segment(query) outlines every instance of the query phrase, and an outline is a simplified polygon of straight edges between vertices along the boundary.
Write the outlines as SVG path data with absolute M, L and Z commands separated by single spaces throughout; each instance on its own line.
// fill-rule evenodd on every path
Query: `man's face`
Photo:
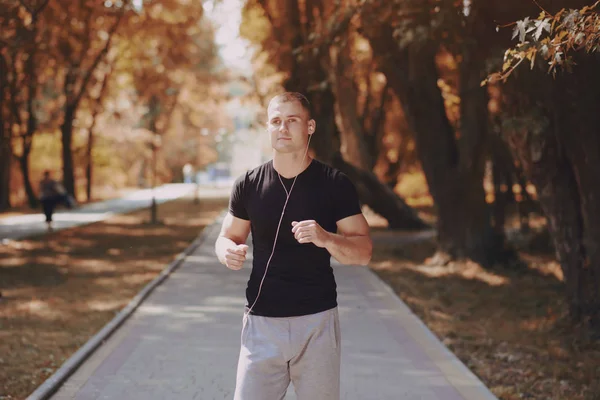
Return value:
M 277 151 L 283 153 L 290 153 L 306 149 L 309 133 L 309 129 L 314 129 L 314 121 L 308 119 L 308 113 L 298 101 L 273 101 L 268 109 L 268 122 L 267 127 L 270 137 L 272 147 Z

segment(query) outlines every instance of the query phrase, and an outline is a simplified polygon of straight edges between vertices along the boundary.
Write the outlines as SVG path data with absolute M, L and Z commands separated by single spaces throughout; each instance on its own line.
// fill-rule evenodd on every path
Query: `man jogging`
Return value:
M 336 284 L 330 262 L 332 256 L 342 264 L 365 265 L 370 261 L 372 248 L 368 225 L 362 213 L 355 187 L 343 173 L 307 155 L 310 138 L 315 132 L 315 122 L 311 117 L 309 103 L 302 94 L 287 92 L 274 97 L 269 104 L 267 128 L 273 150 L 273 159 L 237 178 L 233 188 L 228 211 L 214 249 L 220 262 L 233 270 L 242 269 L 246 257 L 248 236 L 252 231 L 253 249 L 252 270 L 246 290 L 247 305 L 243 323 L 234 400 L 283 400 L 291 380 L 299 400 L 338 400 L 340 395 L 340 372 L 341 340 L 338 317 Z

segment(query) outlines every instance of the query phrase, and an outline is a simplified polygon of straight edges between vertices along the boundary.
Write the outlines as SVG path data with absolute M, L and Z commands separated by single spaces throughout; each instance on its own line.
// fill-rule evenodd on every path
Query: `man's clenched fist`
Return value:
M 248 246 L 244 244 L 240 244 L 233 248 L 228 248 L 225 257 L 225 265 L 229 268 L 233 270 L 240 270 L 243 266 L 244 261 L 245 263 L 246 258 L 246 254 Z
M 296 240 L 300 243 L 312 243 L 318 247 L 324 248 L 326 245 L 329 238 L 329 233 L 322 228 L 315 220 L 305 220 L 300 222 L 294 221 L 292 223 L 292 232 Z

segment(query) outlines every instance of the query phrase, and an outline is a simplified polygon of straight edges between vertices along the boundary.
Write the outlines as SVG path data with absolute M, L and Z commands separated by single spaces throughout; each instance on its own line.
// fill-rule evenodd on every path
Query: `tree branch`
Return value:
M 72 103 L 74 105 L 78 104 L 84 92 L 95 69 L 102 59 L 107 53 L 109 49 L 112 42 L 113 37 L 124 14 L 122 11 L 118 16 L 117 19 L 111 28 L 109 32 L 109 36 L 104 47 L 98 54 L 84 77 L 80 86 L 79 91 Z
M 90 48 L 92 40 L 90 36 L 92 22 L 94 11 L 92 7 L 85 6 L 85 1 L 81 0 L 80 7 L 87 8 L 89 12 L 87 15 L 84 34 L 83 37 L 83 42 L 78 60 L 77 59 L 76 64 L 77 70 L 83 63 L 84 59 Z
M 38 14 L 48 5 L 49 1 L 50 0 L 45 0 L 35 9 L 31 8 L 27 3 L 22 0 L 18 0 L 19 4 L 23 6 L 30 14 L 32 18 L 32 21 L 36 19 Z

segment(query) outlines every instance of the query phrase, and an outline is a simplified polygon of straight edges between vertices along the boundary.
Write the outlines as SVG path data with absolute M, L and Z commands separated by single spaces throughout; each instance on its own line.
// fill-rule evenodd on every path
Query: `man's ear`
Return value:
M 312 118 L 309 122 L 309 127 L 308 132 L 311 136 L 315 131 L 316 127 L 316 123 Z

